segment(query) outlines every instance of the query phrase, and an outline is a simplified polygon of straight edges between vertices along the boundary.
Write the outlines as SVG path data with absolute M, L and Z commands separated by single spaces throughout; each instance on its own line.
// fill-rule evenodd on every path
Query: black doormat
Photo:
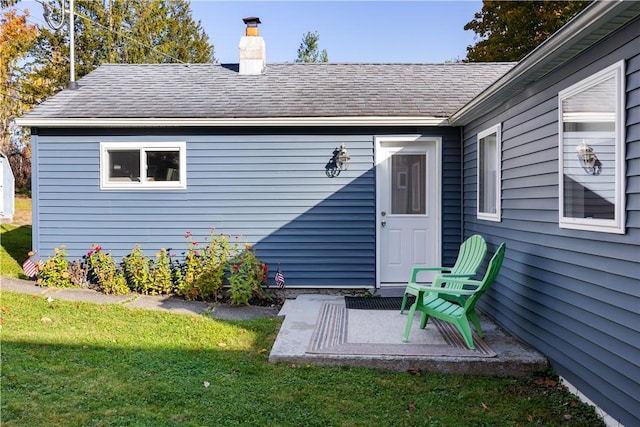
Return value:
M 346 309 L 380 310 L 400 310 L 402 303 L 403 297 L 361 297 L 345 296 Z M 409 309 L 415 300 L 415 296 L 409 295 L 406 304 L 405 309 Z

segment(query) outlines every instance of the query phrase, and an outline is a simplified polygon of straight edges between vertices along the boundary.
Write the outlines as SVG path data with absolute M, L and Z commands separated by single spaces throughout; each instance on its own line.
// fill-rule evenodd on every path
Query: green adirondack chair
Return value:
M 452 278 L 470 278 L 474 276 L 482 263 L 487 251 L 487 246 L 483 237 L 479 235 L 473 235 L 463 242 L 460 248 L 457 259 L 453 267 L 423 267 L 419 266 L 413 267 L 411 278 L 405 290 L 401 307 L 401 313 L 403 313 L 405 308 L 408 295 L 412 295 L 417 296 L 419 291 L 424 285 L 417 283 L 418 273 L 426 271 L 439 271 L 440 273 L 434 277 L 434 283 L 440 276 Z M 447 295 L 445 298 L 453 302 L 463 305 L 466 297 L 459 295 Z M 456 284 L 447 282 L 443 286 L 457 288 Z
M 479 281 L 461 278 L 450 278 L 438 277 L 432 287 L 421 287 L 414 303 L 410 308 L 403 338 L 403 342 L 408 342 L 410 332 L 415 312 L 418 311 L 422 313 L 420 328 L 424 329 L 430 316 L 446 321 L 455 325 L 462 335 L 469 349 L 475 349 L 469 322 L 473 323 L 475 329 L 479 337 L 483 336 L 478 316 L 475 310 L 475 306 L 478 300 L 492 284 L 499 273 L 503 261 L 506 248 L 506 244 L 502 243 L 490 261 L 483 279 Z M 467 296 L 463 306 L 439 297 L 445 293 L 451 295 Z M 445 281 L 449 284 L 454 282 L 459 285 L 458 289 L 446 287 L 441 288 L 441 281 Z

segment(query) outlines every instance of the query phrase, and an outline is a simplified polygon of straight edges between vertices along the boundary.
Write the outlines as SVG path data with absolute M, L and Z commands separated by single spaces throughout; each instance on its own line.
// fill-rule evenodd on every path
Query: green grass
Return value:
M 44 297 L 2 292 L 0 306 L 2 337 L 1 420 L 3 426 L 229 426 L 419 426 L 603 426 L 591 408 L 580 403 L 563 388 L 545 376 L 523 379 L 433 374 L 416 375 L 351 368 L 300 366 L 268 363 L 268 354 L 280 325 L 280 319 L 267 318 L 244 321 L 224 322 L 201 316 L 179 315 L 155 311 L 134 310 L 121 306 L 59 301 L 48 302 Z
M 31 249 L 31 237 L 32 229 L 30 225 L 18 226 L 6 224 L 0 224 L 0 240 L 1 244 L 0 251 L 0 272 L 2 276 L 17 278 L 27 278 L 22 272 L 22 262 L 28 258 L 28 253 Z

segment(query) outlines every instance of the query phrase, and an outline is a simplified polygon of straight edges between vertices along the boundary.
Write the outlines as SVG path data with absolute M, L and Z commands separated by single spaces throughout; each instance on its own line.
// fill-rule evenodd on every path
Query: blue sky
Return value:
M 222 63 L 238 63 L 238 40 L 244 33 L 243 17 L 256 16 L 261 19 L 260 34 L 266 41 L 267 62 L 294 62 L 303 35 L 309 31 L 318 31 L 320 48 L 328 51 L 330 62 L 347 62 L 438 63 L 466 56 L 466 47 L 475 43 L 475 33 L 462 29 L 482 7 L 482 1 L 268 1 L 229 1 L 191 0 L 193 18 L 199 20 L 214 46 L 216 58 Z M 21 1 L 17 6 L 22 9 L 29 8 L 32 12 L 32 22 L 43 24 L 41 9 L 36 1 Z

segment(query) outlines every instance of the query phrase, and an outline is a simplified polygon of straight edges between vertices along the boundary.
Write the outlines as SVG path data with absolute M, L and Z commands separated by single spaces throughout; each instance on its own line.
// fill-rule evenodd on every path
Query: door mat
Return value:
M 315 354 L 384 356 L 461 357 L 489 358 L 498 356 L 474 331 L 473 335 L 475 350 L 468 349 L 462 336 L 452 324 L 431 317 L 425 329 L 419 329 L 420 317 L 415 315 L 408 343 L 401 342 L 408 316 L 397 311 L 385 310 L 375 310 L 347 309 L 345 305 L 326 303 L 321 306 L 318 318 L 307 353 Z
M 345 296 L 346 309 L 375 310 L 395 310 L 400 311 L 403 297 L 363 297 Z M 415 301 L 415 296 L 409 294 L 405 308 L 408 310 Z

